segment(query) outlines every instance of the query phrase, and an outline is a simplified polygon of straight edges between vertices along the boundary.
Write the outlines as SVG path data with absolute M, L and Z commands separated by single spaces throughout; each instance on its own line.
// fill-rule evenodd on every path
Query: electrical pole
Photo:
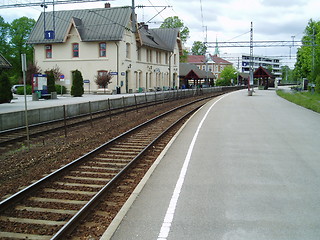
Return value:
M 30 149 L 30 141 L 29 132 L 28 115 L 27 105 L 26 90 L 26 73 L 27 69 L 26 58 L 26 54 L 21 54 L 22 71 L 23 73 L 24 90 L 24 94 L 25 110 L 25 121 L 26 127 L 27 141 L 27 145 L 29 151 Z
M 253 77 L 253 67 L 254 69 L 253 62 L 253 24 L 251 21 L 250 36 L 250 83 L 252 87 L 252 91 L 253 89 L 254 80 Z
M 315 28 L 313 24 L 313 28 L 312 43 L 312 75 L 314 75 L 315 61 Z
M 135 33 L 136 33 L 136 23 L 135 8 L 135 4 L 134 0 L 132 0 L 132 32 Z

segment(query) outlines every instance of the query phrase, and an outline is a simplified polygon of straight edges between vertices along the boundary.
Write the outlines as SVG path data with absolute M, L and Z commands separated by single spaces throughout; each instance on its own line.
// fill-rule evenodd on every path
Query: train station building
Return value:
M 178 75 L 179 71 L 179 56 L 182 52 L 182 44 L 179 29 L 149 29 L 145 23 L 136 23 L 136 16 L 130 7 L 121 7 L 111 8 L 109 3 L 104 8 L 94 9 L 60 11 L 42 13 L 39 18 L 29 38 L 28 43 L 34 45 L 34 63 L 39 66 L 43 72 L 57 67 L 61 73 L 61 79 L 57 84 L 63 85 L 70 91 L 72 84 L 72 71 L 80 70 L 85 81 L 84 86 L 85 92 L 104 90 L 94 82 L 97 76 L 109 73 L 113 76 L 107 88 L 110 92 L 116 88 L 125 93 L 151 91 L 158 89 L 169 89 L 179 87 Z

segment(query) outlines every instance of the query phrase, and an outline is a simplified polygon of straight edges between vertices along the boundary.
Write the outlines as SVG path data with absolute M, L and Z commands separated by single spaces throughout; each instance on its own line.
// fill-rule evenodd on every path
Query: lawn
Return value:
M 281 90 L 277 90 L 277 94 L 281 97 L 286 99 L 287 100 L 304 107 L 312 110 L 316 112 L 320 113 L 320 93 L 302 92 L 291 91 L 289 92 Z

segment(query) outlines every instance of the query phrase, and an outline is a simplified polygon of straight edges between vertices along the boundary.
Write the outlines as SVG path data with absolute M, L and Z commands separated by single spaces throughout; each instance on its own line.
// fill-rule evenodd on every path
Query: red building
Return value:
M 186 62 L 194 64 L 200 69 L 206 71 L 207 66 L 208 67 L 208 71 L 214 74 L 216 79 L 219 79 L 221 73 L 226 66 L 232 66 L 232 63 L 221 58 L 216 55 L 212 55 L 210 54 L 208 59 L 207 60 L 205 55 L 189 55 Z

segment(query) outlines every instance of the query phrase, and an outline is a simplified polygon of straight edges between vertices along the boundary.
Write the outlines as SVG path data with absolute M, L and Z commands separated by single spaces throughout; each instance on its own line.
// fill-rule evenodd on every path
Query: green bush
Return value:
M 67 90 L 65 86 L 59 85 L 55 85 L 55 87 L 57 94 L 61 94 L 61 86 L 62 88 L 62 94 L 66 94 L 67 92 Z
M 82 75 L 80 71 L 77 70 L 72 73 L 72 80 L 71 95 L 75 97 L 81 97 L 83 95 L 84 91 L 83 83 L 83 79 Z
M 320 75 L 318 75 L 315 81 L 315 91 L 316 93 L 320 93 Z
M 3 103 L 10 103 L 13 97 L 11 90 L 11 86 L 10 81 L 6 73 L 0 71 L 0 104 Z
M 231 80 L 225 79 L 227 80 L 223 79 L 218 79 L 216 82 L 216 86 L 230 86 L 231 84 Z
M 54 92 L 56 91 L 55 84 L 55 79 L 53 71 L 52 70 L 47 72 L 46 71 L 47 77 L 47 89 L 48 93 Z
M 30 85 L 26 85 L 26 93 L 27 95 L 31 95 L 32 93 L 32 86 Z M 24 87 L 19 87 L 17 88 L 17 92 L 16 94 L 20 95 L 24 95 Z

